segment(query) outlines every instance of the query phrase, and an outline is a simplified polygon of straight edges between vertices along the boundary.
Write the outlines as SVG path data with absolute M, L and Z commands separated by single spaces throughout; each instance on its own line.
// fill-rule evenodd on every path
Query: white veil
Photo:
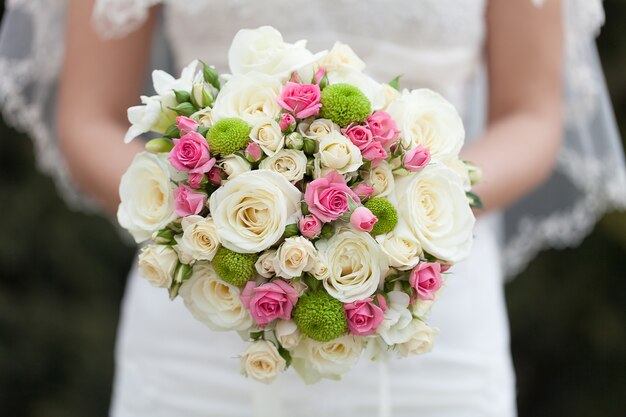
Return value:
M 505 212 L 504 257 L 508 276 L 519 272 L 538 251 L 545 248 L 570 246 L 580 243 L 604 211 L 626 208 L 626 172 L 622 147 L 594 41 L 604 18 L 601 0 L 564 0 L 565 49 L 564 54 L 564 109 L 566 134 L 554 174 L 543 186 Z M 8 0 L 0 34 L 0 105 L 5 121 L 16 129 L 26 132 L 33 138 L 39 168 L 54 177 L 60 193 L 71 207 L 84 210 L 93 210 L 96 206 L 73 187 L 54 135 L 54 102 L 57 79 L 63 55 L 64 17 L 66 2 L 62 0 Z M 148 8 L 156 4 L 176 0 L 98 0 L 93 15 L 93 24 L 103 37 L 120 37 L 135 29 L 146 19 Z M 475 100 L 483 105 L 470 107 L 480 109 L 469 116 L 468 125 L 479 127 L 484 107 L 484 89 L 478 88 Z M 186 0 L 187 8 L 209 0 Z

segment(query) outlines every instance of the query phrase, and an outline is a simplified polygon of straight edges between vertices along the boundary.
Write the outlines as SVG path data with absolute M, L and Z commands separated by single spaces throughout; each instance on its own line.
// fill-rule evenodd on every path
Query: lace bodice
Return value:
M 480 62 L 484 36 L 484 0 L 340 0 L 266 0 L 262 1 L 228 0 L 171 2 L 165 8 L 165 23 L 177 66 L 181 66 L 198 57 L 227 71 L 227 49 L 234 34 L 243 27 L 253 28 L 263 25 L 272 25 L 282 32 L 288 43 L 309 38 L 308 48 L 314 51 L 329 49 L 337 39 L 350 45 L 367 65 L 367 72 L 380 81 L 388 81 L 401 74 L 402 85 L 410 88 L 429 87 L 441 92 L 459 107 L 463 105 L 463 87 L 475 72 Z

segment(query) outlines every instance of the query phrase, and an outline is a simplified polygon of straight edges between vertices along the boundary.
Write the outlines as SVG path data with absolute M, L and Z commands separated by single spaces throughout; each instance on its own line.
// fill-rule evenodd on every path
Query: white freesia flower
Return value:
M 323 378 L 338 379 L 356 365 L 363 351 L 364 343 L 364 338 L 351 335 L 344 335 L 332 340 L 328 342 L 320 342 L 307 338 L 303 338 L 300 343 L 292 352 L 293 362 L 293 367 L 303 379 L 307 383 L 313 383 Z
M 229 181 L 211 195 L 209 203 L 211 213 L 215 221 L 222 244 L 229 249 L 242 253 L 257 253 L 275 244 L 282 236 L 286 225 L 294 223 L 301 214 L 300 208 L 301 192 L 281 175 L 275 172 L 267 170 L 258 170 L 244 173 Z
M 280 355 L 275 345 L 269 341 L 263 340 L 258 340 L 251 343 L 240 355 L 240 365 L 241 373 L 245 376 L 266 384 L 275 380 L 278 375 L 286 369 L 286 361 Z
M 130 107 L 127 111 L 127 118 L 131 125 L 125 135 L 124 142 L 129 143 L 135 138 L 147 132 L 153 131 L 159 133 L 164 133 L 167 128 L 176 120 L 177 113 L 170 109 L 170 107 L 175 107 L 177 103 L 173 92 L 160 96 L 141 96 L 142 105 L 134 106 Z
M 314 262 L 317 256 L 317 251 L 311 242 L 307 239 L 301 236 L 288 238 L 282 243 L 273 259 L 273 265 L 276 275 L 288 279 L 300 276 L 304 272 L 309 271 L 315 266 Z
M 268 249 L 261 254 L 255 264 L 255 269 L 259 275 L 265 278 L 270 278 L 275 275 L 275 272 L 273 264 L 274 258 L 276 254 L 276 249 Z
M 335 235 L 326 241 L 320 240 L 317 244 L 320 255 L 328 265 L 328 276 L 323 280 L 324 287 L 330 295 L 344 303 L 348 303 L 369 297 L 375 292 L 388 267 L 387 257 L 375 240 L 368 233 L 355 230 L 351 228 L 337 229 Z
M 211 217 L 204 218 L 198 215 L 193 215 L 182 218 L 181 225 L 184 234 L 174 237 L 177 243 L 176 248 L 180 256 L 182 262 L 188 264 L 198 260 L 212 260 L 220 244 L 219 238 L 215 224 Z
M 145 279 L 153 286 L 163 288 L 169 288 L 172 282 L 172 278 L 178 262 L 178 256 L 175 251 L 168 246 L 164 245 L 149 245 L 142 248 L 138 258 L 138 266 L 140 274 Z
M 179 294 L 184 301 L 185 305 L 195 318 L 213 330 L 234 330 L 241 331 L 249 329 L 253 323 L 252 318 L 240 299 L 240 289 L 221 280 L 210 263 L 206 262 L 198 262 L 193 266 L 190 278 L 184 282 L 179 290 Z
M 209 107 L 207 107 L 203 109 L 198 111 L 191 115 L 191 118 L 197 119 L 198 122 L 201 126 L 210 128 L 213 124 L 212 113 L 212 109 Z
M 361 152 L 350 140 L 337 131 L 332 131 L 320 139 L 318 152 L 315 157 L 319 161 L 322 171 L 322 175 L 326 175 L 327 171 L 333 170 L 343 174 L 356 171 L 363 163 Z
M 228 180 L 232 180 L 243 173 L 251 171 L 251 165 L 247 160 L 240 156 L 235 154 L 231 154 L 226 156 L 218 162 L 218 166 L 226 173 Z
M 389 265 L 394 268 L 401 270 L 409 270 L 416 266 L 420 261 L 420 257 L 423 253 L 419 241 L 410 233 L 406 231 L 406 226 L 401 221 L 393 231 L 383 235 L 376 236 L 376 240 L 387 255 L 389 260 Z
M 166 154 L 154 154 L 146 152 L 141 152 L 135 156 L 132 163 L 122 177 L 119 190 L 121 202 L 118 209 L 117 216 L 119 224 L 129 231 L 137 243 L 144 241 L 150 238 L 154 232 L 163 228 L 177 217 L 174 211 L 174 199 L 173 194 L 174 188 L 170 180 L 169 167 Z
M 407 176 L 396 179 L 397 195 L 398 204 L 397 208 L 399 216 L 406 224 L 409 230 L 420 243 L 425 251 L 439 259 L 454 263 L 458 262 L 466 258 L 471 248 L 475 219 L 469 205 L 461 179 L 457 173 L 443 164 L 430 164 L 418 173 L 413 173 Z
M 464 191 L 471 191 L 472 184 L 470 176 L 470 172 L 468 167 L 461 159 L 457 158 L 451 158 L 442 162 L 456 172 L 459 176 L 463 184 Z
M 407 341 L 397 345 L 397 350 L 400 354 L 402 356 L 421 354 L 431 351 L 436 333 L 436 330 L 432 328 L 422 321 L 418 319 L 414 319 L 411 323 L 410 328 L 412 333 L 410 339 Z
M 296 323 L 292 320 L 282 320 L 278 319 L 276 323 L 274 331 L 277 339 L 283 348 L 290 350 L 296 347 L 300 343 L 301 337 L 301 333 Z
M 413 334 L 411 324 L 413 318 L 410 310 L 408 309 L 410 301 L 409 295 L 400 291 L 390 291 L 387 295 L 389 299 L 388 303 L 388 307 L 384 314 L 383 320 L 377 329 L 377 332 L 388 345 L 392 345 L 402 343 L 409 341 Z
M 311 124 L 304 121 L 298 124 L 298 131 L 302 136 L 315 139 L 320 139 L 328 135 L 332 132 L 340 132 L 340 127 L 328 119 L 320 119 L 322 118 L 314 120 Z
M 384 100 L 385 103 L 382 110 L 387 111 L 389 107 L 393 102 L 401 97 L 401 92 L 386 83 L 382 84 Z
M 431 156 L 434 160 L 443 160 L 457 157 L 464 143 L 465 132 L 462 121 L 455 108 L 439 94 L 427 89 L 419 89 L 405 92 L 389 106 L 388 111 L 397 124 L 401 132 L 402 145 L 409 149 L 421 145 L 429 149 Z
M 386 93 L 382 85 L 361 71 L 350 68 L 344 68 L 337 71 L 329 72 L 328 77 L 330 84 L 345 83 L 355 86 L 369 99 L 372 111 L 380 110 L 386 105 Z
M 280 115 L 281 108 L 276 100 L 282 88 L 282 84 L 278 78 L 270 75 L 259 73 L 249 73 L 245 75 L 234 75 L 222 88 L 213 106 L 212 117 L 214 122 L 227 118 L 239 118 L 245 121 L 252 127 L 268 118 L 274 119 Z
M 279 151 L 272 156 L 261 161 L 259 165 L 259 169 L 265 169 L 277 172 L 284 176 L 287 180 L 293 183 L 301 181 L 306 173 L 307 162 L 307 158 L 303 151 L 289 149 L 284 149 Z
M 374 191 L 372 195 L 374 197 L 388 197 L 394 192 L 395 186 L 395 182 L 392 168 L 387 161 L 382 161 L 375 167 L 371 167 L 370 172 L 365 175 L 367 184 L 373 187 Z
M 323 57 L 318 62 L 319 67 L 323 68 L 328 72 L 340 71 L 347 68 L 358 71 L 363 71 L 366 65 L 357 55 L 349 45 L 336 41 L 331 50 Z
M 163 95 L 171 93 L 174 90 L 184 91 L 188 93 L 191 93 L 194 82 L 202 79 L 202 67 L 197 59 L 192 62 L 182 69 L 180 78 L 176 79 L 171 75 L 164 71 L 160 70 L 154 70 L 152 73 L 152 78 L 154 89 L 158 95 Z
M 285 144 L 285 139 L 278 123 L 273 119 L 268 118 L 258 122 L 252 129 L 250 134 L 250 138 L 259 145 L 265 154 L 272 157 L 277 152 L 283 148 Z

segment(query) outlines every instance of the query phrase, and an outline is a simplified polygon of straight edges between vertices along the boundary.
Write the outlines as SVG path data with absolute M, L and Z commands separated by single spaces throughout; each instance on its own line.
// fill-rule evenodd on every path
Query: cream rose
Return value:
M 343 174 L 355 171 L 363 164 L 363 160 L 360 150 L 347 138 L 337 131 L 333 131 L 319 139 L 319 150 L 316 156 L 322 170 L 322 175 L 325 175 L 325 170 L 333 170 Z
M 249 329 L 253 324 L 252 318 L 240 299 L 240 290 L 236 287 L 225 282 L 219 278 L 212 265 L 207 262 L 198 262 L 193 266 L 190 278 L 184 282 L 179 290 L 179 294 L 184 301 L 185 305 L 195 318 L 213 330 L 234 330 L 241 331 Z
M 143 247 L 138 257 L 138 266 L 140 274 L 145 279 L 153 286 L 163 288 L 170 288 L 172 280 L 178 261 L 178 256 L 175 251 L 168 246 L 164 245 L 149 245 Z
M 275 172 L 262 169 L 241 174 L 234 179 L 230 180 L 211 195 L 209 202 L 210 211 L 217 226 L 221 242 L 227 248 L 240 253 L 257 253 L 275 244 L 282 236 L 287 224 L 295 223 L 297 219 L 301 214 L 300 208 L 301 192 L 281 175 Z
M 435 301 L 436 300 L 424 300 L 418 297 L 411 303 L 410 307 L 412 314 L 416 317 L 423 318 L 427 317 Z
M 288 279 L 300 276 L 304 271 L 309 271 L 313 268 L 315 259 L 317 256 L 316 250 L 312 243 L 307 239 L 301 236 L 288 238 L 282 243 L 273 259 L 273 265 L 276 275 Z
M 274 258 L 276 254 L 276 249 L 268 249 L 261 254 L 255 264 L 255 269 L 259 275 L 265 278 L 270 278 L 275 275 L 275 272 L 273 264 Z
M 320 139 L 328 135 L 332 132 L 340 132 L 340 127 L 328 119 L 317 119 L 311 123 L 304 122 L 298 123 L 298 131 L 302 136 L 314 139 Z
M 235 154 L 228 155 L 221 160 L 220 160 L 218 164 L 226 174 L 228 181 L 235 178 L 243 173 L 251 171 L 251 166 L 249 162 L 240 156 Z
M 337 229 L 335 236 L 326 241 L 320 240 L 317 245 L 320 255 L 328 265 L 328 276 L 323 279 L 324 287 L 330 295 L 344 303 L 348 303 L 369 297 L 375 292 L 381 280 L 384 276 L 388 268 L 387 256 L 369 233 L 357 231 L 350 228 Z
M 453 170 L 442 164 L 433 163 L 427 166 L 420 172 L 396 179 L 396 188 L 402 191 L 397 193 L 397 207 L 399 216 L 405 223 L 412 234 L 420 243 L 425 251 L 439 259 L 453 263 L 459 262 L 467 257 L 471 248 L 475 219 L 468 203 L 461 179 Z
M 365 175 L 366 183 L 374 188 L 373 197 L 386 197 L 392 194 L 395 188 L 395 182 L 392 168 L 387 161 L 381 161 L 377 166 L 370 169 L 370 172 Z
M 314 261 L 314 265 L 310 272 L 317 280 L 323 281 L 329 278 L 330 273 L 326 259 L 318 254 L 318 255 Z
M 306 383 L 313 383 L 322 378 L 338 379 L 356 365 L 363 351 L 364 345 L 364 338 L 351 335 L 344 335 L 332 340 L 328 342 L 319 342 L 304 337 L 292 353 L 294 368 Z
M 273 156 L 277 152 L 283 148 L 285 144 L 285 139 L 278 123 L 273 119 L 268 118 L 257 123 L 252 129 L 250 134 L 250 138 L 259 145 L 265 154 L 269 156 Z
M 277 339 L 283 348 L 290 350 L 295 348 L 300 342 L 301 338 L 301 333 L 297 326 L 293 320 L 282 320 L 278 319 L 276 323 L 274 331 Z
M 275 345 L 269 341 L 263 340 L 257 340 L 249 345 L 240 355 L 240 365 L 241 373 L 245 376 L 264 383 L 269 383 L 275 380 L 278 375 L 286 369 L 286 363 L 285 359 L 281 357 Z
M 224 85 L 216 99 L 212 112 L 213 123 L 225 118 L 241 118 L 251 126 L 268 119 L 275 119 L 281 113 L 281 108 L 276 100 L 282 88 L 282 84 L 279 79 L 270 75 L 258 73 L 251 73 L 244 75 L 235 75 Z
M 212 260 L 220 244 L 219 238 L 215 224 L 211 217 L 206 218 L 197 215 L 193 215 L 182 218 L 181 225 L 184 234 L 174 237 L 177 243 L 176 247 L 182 262 L 188 264 L 198 260 Z
M 420 144 L 429 149 L 431 157 L 435 160 L 443 160 L 457 157 L 463 145 L 465 133 L 462 121 L 455 108 L 439 94 L 427 89 L 418 89 L 404 92 L 400 98 L 396 100 L 389 106 L 388 111 L 396 122 L 401 132 L 401 142 L 406 148 L 411 149 Z
M 386 105 L 386 93 L 382 85 L 367 75 L 360 71 L 349 68 L 344 68 L 339 70 L 330 72 L 328 74 L 329 84 L 346 83 L 355 86 L 369 99 L 372 111 L 380 110 Z
M 306 41 L 299 41 L 294 44 L 284 42 L 281 33 L 273 27 L 265 26 L 256 29 L 242 29 L 234 37 L 228 53 L 229 66 L 231 71 L 234 75 L 258 72 L 277 76 L 286 80 L 293 71 L 299 70 L 303 79 L 310 80 L 313 75 L 312 64 L 320 58 L 324 53 L 313 55 L 306 47 Z
M 384 317 L 382 322 L 377 329 L 377 332 L 388 345 L 392 345 L 402 343 L 409 341 L 413 333 L 411 326 L 413 319 L 411 312 L 408 308 L 410 301 L 409 295 L 400 291 L 390 291 L 387 295 L 389 300 L 387 309 L 384 313 Z
M 436 335 L 436 330 L 430 327 L 425 323 L 418 319 L 414 319 L 410 326 L 412 334 L 409 340 L 403 343 L 397 345 L 397 351 L 403 356 L 413 355 L 426 353 L 432 350 L 434 339 Z
M 363 71 L 366 65 L 357 55 L 350 46 L 336 41 L 331 50 L 323 58 L 318 61 L 318 65 L 323 68 L 328 72 L 339 71 L 345 69 L 350 69 L 358 71 Z
M 174 211 L 174 199 L 173 195 L 174 187 L 170 180 L 170 169 L 167 160 L 167 154 L 154 154 L 146 152 L 141 152 L 135 156 L 130 166 L 121 178 L 119 193 L 121 201 L 117 214 L 119 224 L 129 231 L 137 243 L 143 242 L 151 237 L 153 233 L 165 227 L 177 217 Z
M 261 161 L 258 168 L 274 171 L 279 173 L 292 183 L 302 180 L 306 173 L 307 163 L 307 158 L 303 151 L 288 149 L 284 149 L 279 151 L 272 156 Z
M 423 253 L 419 241 L 410 233 L 406 231 L 406 226 L 401 221 L 393 231 L 384 235 L 380 235 L 376 236 L 376 240 L 387 255 L 389 260 L 389 265 L 394 268 L 401 270 L 407 270 L 411 269 L 418 264 Z

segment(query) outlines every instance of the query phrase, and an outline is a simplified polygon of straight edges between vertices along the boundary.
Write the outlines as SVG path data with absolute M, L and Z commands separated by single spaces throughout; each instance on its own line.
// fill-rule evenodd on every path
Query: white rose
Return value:
M 252 318 L 240 299 L 240 289 L 221 280 L 210 263 L 206 262 L 198 262 L 193 266 L 190 278 L 183 283 L 179 292 L 187 308 L 195 318 L 213 330 L 234 330 L 241 331 L 249 329 L 253 323 Z
M 419 319 L 414 319 L 410 326 L 412 334 L 409 340 L 396 346 L 398 351 L 402 356 L 421 354 L 431 351 L 436 333 L 435 330 Z
M 318 61 L 318 65 L 323 68 L 328 72 L 339 71 L 343 69 L 350 69 L 358 71 L 363 71 L 366 65 L 356 54 L 349 45 L 344 44 L 336 41 L 332 48 L 322 59 Z
M 435 301 L 436 300 L 425 300 L 418 297 L 411 303 L 410 308 L 413 315 L 420 318 L 424 318 L 427 317 Z
M 389 299 L 387 309 L 384 313 L 383 320 L 376 331 L 388 345 L 392 345 L 406 342 L 410 340 L 412 334 L 411 322 L 413 321 L 413 317 L 409 308 L 410 298 L 408 294 L 400 291 L 391 291 L 387 294 Z
M 328 119 L 317 119 L 311 123 L 304 122 L 298 123 L 298 131 L 302 136 L 315 139 L 320 139 L 328 135 L 332 132 L 340 132 L 340 127 Z
M 249 162 L 240 156 L 235 154 L 231 154 L 223 158 L 218 164 L 226 174 L 228 180 L 232 180 L 243 173 L 251 171 L 251 166 Z
M 363 351 L 364 343 L 364 338 L 351 335 L 344 335 L 332 340 L 328 342 L 319 342 L 307 338 L 303 338 L 300 343 L 292 352 L 293 362 L 293 367 L 303 379 L 307 383 L 313 383 L 318 381 L 322 378 L 338 379 L 356 365 Z
M 318 248 L 320 255 L 328 265 L 328 275 L 323 281 L 323 285 L 330 295 L 344 303 L 348 303 L 366 298 L 373 295 L 388 269 L 388 262 L 387 257 L 375 240 L 367 233 L 348 228 L 337 229 L 335 236 L 326 241 L 322 240 L 318 241 Z
M 273 264 L 276 275 L 287 279 L 300 276 L 303 272 L 311 270 L 314 265 L 314 261 L 317 256 L 316 251 L 312 243 L 307 239 L 301 236 L 287 238 L 280 246 L 273 260 Z
M 320 139 L 319 146 L 319 150 L 315 158 L 319 160 L 322 169 L 324 173 L 324 169 L 337 171 L 342 174 L 355 171 L 363 164 L 363 160 L 360 150 L 347 138 L 337 131 L 332 131 Z
M 329 84 L 346 83 L 358 88 L 370 101 L 372 111 L 380 110 L 386 105 L 386 93 L 382 85 L 367 75 L 360 71 L 349 68 L 344 68 L 337 71 L 333 71 L 328 73 Z
M 310 272 L 316 279 L 322 281 L 326 280 L 330 277 L 330 273 L 326 259 L 318 254 L 318 255 L 314 261 L 314 264 Z
M 420 243 L 425 251 L 439 259 L 452 263 L 456 263 L 468 257 L 472 242 L 475 219 L 468 203 L 461 179 L 453 170 L 442 164 L 430 164 L 418 173 L 413 173 L 407 176 L 396 179 L 396 188 L 402 191 L 397 193 L 397 208 L 399 217 L 403 219 L 409 230 Z
M 260 121 L 253 127 L 250 134 L 250 138 L 259 145 L 265 154 L 269 156 L 273 156 L 279 150 L 283 149 L 285 143 L 285 139 L 278 123 L 273 119 L 268 118 Z
M 276 323 L 274 331 L 277 339 L 283 348 L 290 350 L 294 348 L 299 344 L 301 339 L 301 335 L 300 331 L 297 326 L 293 320 L 283 320 L 279 319 Z
M 258 170 L 244 173 L 229 181 L 212 194 L 209 201 L 210 212 L 218 228 L 218 232 L 223 246 L 240 253 L 257 253 L 273 245 L 282 237 L 286 225 L 294 223 L 301 214 L 300 208 L 301 192 L 281 175 L 275 172 L 267 170 Z
M 220 244 L 219 238 L 215 224 L 211 217 L 206 218 L 197 215 L 193 215 L 182 218 L 181 225 L 183 232 L 182 236 L 174 236 L 177 243 L 176 248 L 180 255 L 181 261 L 187 264 L 197 260 L 212 260 Z
M 228 53 L 229 66 L 231 71 L 234 75 L 258 72 L 277 76 L 284 79 L 288 78 L 293 71 L 299 70 L 301 77 L 307 80 L 312 79 L 313 73 L 312 64 L 320 58 L 324 53 L 313 55 L 306 47 L 306 41 L 299 41 L 294 44 L 284 42 L 281 33 L 273 27 L 265 26 L 256 29 L 242 29 L 234 37 Z
M 417 89 L 409 92 L 405 91 L 402 96 L 389 106 L 388 111 L 397 124 L 401 132 L 402 145 L 409 149 L 421 145 L 429 149 L 432 158 L 442 160 L 458 156 L 464 142 L 465 133 L 462 121 L 455 108 L 439 94 L 427 89 Z
M 275 275 L 275 269 L 274 271 L 273 261 L 276 254 L 276 250 L 272 249 L 268 249 L 261 254 L 255 264 L 255 269 L 259 275 L 265 278 L 270 278 Z
M 365 175 L 367 184 L 373 187 L 374 191 L 372 195 L 374 197 L 386 197 L 392 194 L 395 188 L 395 182 L 392 168 L 387 161 L 381 161 L 376 167 L 372 167 L 369 172 Z
M 127 229 L 138 243 L 149 239 L 155 231 L 162 229 L 177 217 L 174 211 L 174 199 L 173 195 L 174 187 L 170 180 L 170 169 L 167 160 L 167 154 L 154 154 L 146 152 L 141 152 L 135 156 L 131 164 L 122 177 L 119 189 L 119 193 L 121 201 L 117 214 L 118 221 L 123 228 Z
M 258 73 L 249 73 L 245 75 L 234 75 L 222 88 L 216 99 L 212 112 L 213 122 L 226 118 L 238 118 L 242 119 L 252 126 L 269 118 L 274 119 L 279 116 L 281 109 L 276 100 L 282 88 L 282 84 L 279 79 L 270 75 Z
M 163 288 L 170 288 L 172 280 L 178 261 L 178 256 L 175 251 L 168 246 L 164 245 L 149 245 L 142 248 L 138 258 L 138 266 L 141 276 L 147 280 L 152 286 Z
M 379 235 L 375 238 L 388 257 L 390 266 L 400 270 L 408 270 L 413 268 L 420 262 L 420 258 L 423 253 L 419 241 L 410 233 L 406 231 L 406 226 L 400 222 L 393 231 L 384 235 Z
M 301 181 L 306 173 L 307 163 L 307 158 L 303 151 L 289 149 L 284 149 L 279 151 L 272 156 L 261 161 L 259 165 L 259 169 L 265 169 L 277 172 L 284 176 L 287 180 L 293 183 Z
M 245 376 L 264 383 L 269 383 L 275 380 L 278 375 L 286 369 L 286 362 L 279 353 L 275 345 L 269 341 L 263 340 L 257 340 L 249 345 L 244 352 L 240 353 L 240 365 L 241 373 Z

